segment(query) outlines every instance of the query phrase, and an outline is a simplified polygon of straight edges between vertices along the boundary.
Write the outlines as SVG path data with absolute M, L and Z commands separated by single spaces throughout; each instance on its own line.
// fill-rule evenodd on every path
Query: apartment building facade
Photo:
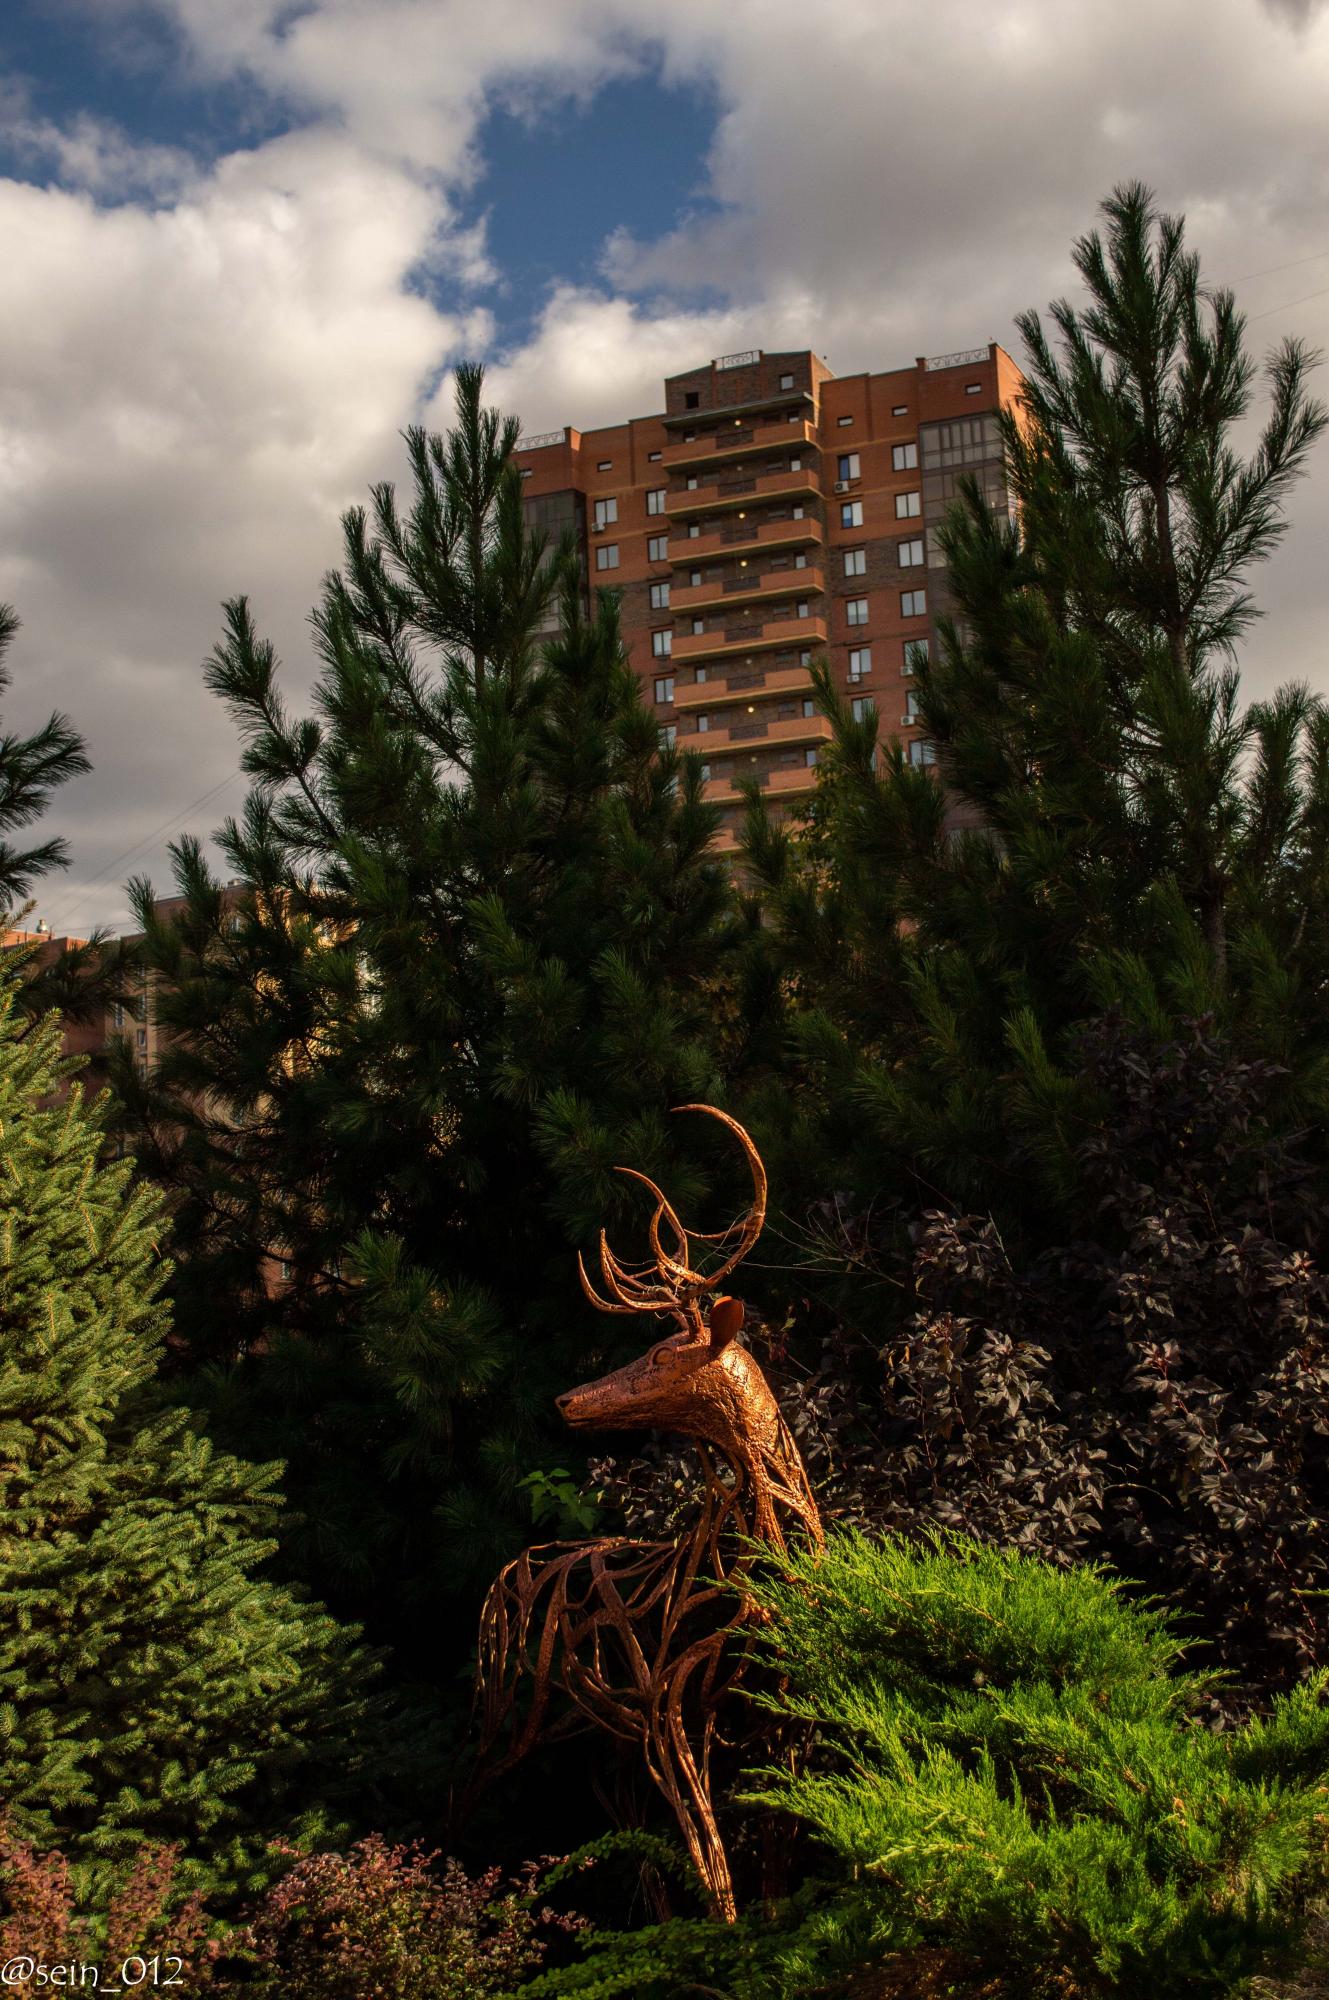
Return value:
M 871 703 L 884 738 L 899 738 L 913 762 L 932 757 L 914 717 L 913 670 L 948 602 L 937 531 L 962 474 L 973 475 L 996 510 L 1008 505 L 997 416 L 1018 400 L 1021 376 L 1009 354 L 992 345 L 918 360 L 911 367 L 839 378 L 811 351 L 730 354 L 664 382 L 664 412 L 592 431 L 565 430 L 522 438 L 518 452 L 528 520 L 555 535 L 570 528 L 582 552 L 587 591 L 610 586 L 621 591 L 623 632 L 633 666 L 658 715 L 662 739 L 702 754 L 707 796 L 724 810 L 719 845 L 733 848 L 741 805 L 738 780 L 754 778 L 778 813 L 797 807 L 814 788 L 816 760 L 831 728 L 813 709 L 809 664 L 827 655 L 836 683 L 861 715 Z

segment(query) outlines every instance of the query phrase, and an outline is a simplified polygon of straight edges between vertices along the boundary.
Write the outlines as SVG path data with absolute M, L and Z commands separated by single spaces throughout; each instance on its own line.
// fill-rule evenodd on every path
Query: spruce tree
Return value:
M 184 914 L 163 924 L 145 884 L 136 891 L 165 1024 L 178 1036 L 148 1087 L 124 1074 L 141 1168 L 170 1187 L 182 1253 L 177 1293 L 195 1395 L 223 1438 L 256 1438 L 286 1461 L 301 1520 L 286 1542 L 287 1563 L 397 1646 L 433 1684 L 447 1683 L 471 1648 L 475 1594 L 531 1529 L 523 1479 L 568 1457 L 552 1398 L 602 1362 L 620 1331 L 581 1300 L 573 1255 L 601 1226 L 641 1228 L 642 1203 L 612 1169 L 631 1161 L 694 1202 L 707 1192 L 710 1138 L 667 1116 L 671 1105 L 723 1093 L 723 983 L 733 941 L 730 882 L 708 850 L 714 822 L 695 763 L 663 750 L 622 648 L 615 597 L 588 607 L 569 555 L 527 530 L 512 454 L 518 429 L 482 407 L 479 371 L 458 376 L 456 428 L 447 439 L 410 434 L 414 495 L 407 509 L 387 486 L 345 520 L 345 559 L 312 619 L 321 663 L 313 718 L 287 715 L 274 656 L 238 600 L 207 676 L 241 727 L 254 787 L 243 816 L 220 835 L 229 870 L 251 893 L 229 899 L 188 841 L 176 854 Z
M 210 1889 L 234 1883 L 259 1865 L 266 1839 L 317 1826 L 320 1777 L 341 1765 L 340 1784 L 359 1767 L 353 1738 L 368 1664 L 329 1616 L 262 1577 L 280 1504 L 274 1466 L 256 1467 L 219 1454 L 179 1410 L 162 1410 L 152 1388 L 169 1322 L 162 1303 L 161 1204 L 145 1191 L 130 1192 L 128 1164 L 98 1166 L 102 1120 L 75 1085 L 57 1101 L 74 1065 L 59 1058 L 59 1022 L 52 1014 L 21 1035 L 14 977 L 5 973 L 0 991 L 0 1335 L 0 1791 L 18 1833 L 42 1847 L 55 1844 L 88 1876 L 130 1862 L 145 1843 L 177 1843 L 193 1880 Z
M 798 1091 L 772 1100 L 796 1156 L 871 1200 L 886 1186 L 991 1209 L 1009 1225 L 1066 1226 L 1047 1206 L 1072 1194 L 1075 1143 L 1102 1111 L 1072 1055 L 1080 1028 L 1113 1007 L 1164 1042 L 1187 1020 L 1207 1017 L 1243 1056 L 1285 1067 L 1284 1121 L 1318 1120 L 1329 1103 L 1329 710 L 1299 685 L 1242 708 L 1236 650 L 1255 613 L 1247 576 L 1286 531 L 1285 500 L 1327 418 L 1305 387 L 1312 356 L 1288 341 L 1268 361 L 1269 412 L 1254 451 L 1241 458 L 1233 434 L 1252 404 L 1256 371 L 1232 295 L 1206 286 L 1179 219 L 1158 215 L 1146 189 L 1129 185 L 1105 202 L 1106 234 L 1088 233 L 1072 253 L 1088 302 L 1052 306 L 1053 337 L 1033 312 L 1019 320 L 1028 355 L 1024 405 L 1004 423 L 1014 526 L 968 483 L 940 531 L 954 615 L 941 621 L 940 657 L 915 663 L 919 714 L 938 761 L 917 769 L 880 741 L 876 716 L 854 721 L 821 676 L 821 703 L 836 725 L 812 840 L 800 849 L 752 804 L 747 857 L 765 903 L 771 991 L 795 998 L 774 1019 L 799 1045 Z

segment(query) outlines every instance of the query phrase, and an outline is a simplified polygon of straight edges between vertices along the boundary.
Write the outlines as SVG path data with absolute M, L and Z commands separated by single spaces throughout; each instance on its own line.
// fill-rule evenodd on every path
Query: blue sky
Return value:
M 648 50 L 641 53 L 639 74 L 609 80 L 593 95 L 497 90 L 473 137 L 479 174 L 457 199 L 463 225 L 483 220 L 496 279 L 481 290 L 495 317 L 495 347 L 506 350 L 530 337 L 547 293 L 558 282 L 596 283 L 605 242 L 623 228 L 640 240 L 661 237 L 683 219 L 714 215 L 721 208 L 706 188 L 705 161 L 718 117 L 715 91 L 704 81 L 665 83 Z M 112 18 L 47 0 L 9 0 L 0 21 L 0 73 L 19 82 L 37 119 L 68 124 L 84 113 L 121 126 L 136 142 L 186 150 L 201 165 L 210 165 L 241 144 L 256 145 L 300 126 L 300 107 L 256 89 L 251 78 L 201 77 L 178 26 L 149 8 Z M 59 177 L 10 131 L 0 124 L 0 172 L 42 179 Z M 133 197 L 117 189 L 103 197 L 111 202 Z
M 1015 312 L 1056 298 L 1070 283 L 1069 246 L 1117 179 L 1143 177 L 1187 223 L 1208 274 L 1239 275 L 1257 352 L 1285 333 L 1329 346 L 1329 7 L 1320 0 L 1207 0 L 1199 36 L 1196 9 L 1140 0 L 1071 8 L 1061 0 L 818 0 L 675 0 L 659 11 L 632 0 L 128 0 L 2 0 L 0 35 L 0 595 L 22 618 L 4 727 L 33 727 L 56 702 L 86 735 L 95 769 L 62 793 L 53 828 L 71 840 L 75 863 L 43 911 L 57 927 L 124 921 L 127 874 L 169 885 L 168 834 L 208 831 L 242 801 L 233 731 L 198 672 L 220 631 L 220 600 L 243 590 L 283 659 L 288 698 L 298 708 L 312 677 L 305 616 L 339 550 L 339 515 L 379 479 L 401 476 L 403 426 L 448 422 L 451 370 L 462 357 L 485 361 L 491 396 L 535 432 L 568 422 L 587 428 L 662 407 L 661 378 L 737 348 L 815 348 L 842 375 L 1013 336 Z M 1252 693 L 1296 675 L 1324 684 L 1322 548 L 1329 537 L 1329 468 L 1319 462 L 1293 504 L 1293 535 L 1257 581 L 1266 616 L 1245 656 Z

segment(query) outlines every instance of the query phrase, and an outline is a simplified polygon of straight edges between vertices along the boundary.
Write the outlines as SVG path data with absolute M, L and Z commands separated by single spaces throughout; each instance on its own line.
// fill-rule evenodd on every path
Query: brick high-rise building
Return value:
M 962 472 L 975 475 L 994 508 L 1008 505 L 997 414 L 1019 397 L 1021 373 L 1005 351 L 993 344 L 882 373 L 839 378 L 811 351 L 731 354 L 664 382 L 665 412 L 592 431 L 565 430 L 522 439 L 518 452 L 529 520 L 556 535 L 571 527 L 583 552 L 587 584 L 621 589 L 623 637 L 667 738 L 704 756 L 709 798 L 736 808 L 735 778 L 755 776 L 773 802 L 798 802 L 812 789 L 815 760 L 830 727 L 813 709 L 808 665 L 814 654 L 828 654 L 837 684 L 852 700 L 874 703 L 884 735 L 899 737 L 917 763 L 931 754 L 911 720 L 911 663 L 945 604 L 945 577 L 935 533 Z M 733 846 L 736 812 L 727 812 L 720 845 Z

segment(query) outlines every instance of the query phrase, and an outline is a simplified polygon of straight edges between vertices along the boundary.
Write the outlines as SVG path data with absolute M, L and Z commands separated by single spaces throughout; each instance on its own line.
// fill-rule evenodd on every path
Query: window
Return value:
M 872 660 L 870 647 L 852 648 L 849 653 L 849 677 L 852 683 L 870 677 Z
M 689 475 L 686 480 L 686 490 L 693 491 L 697 490 L 699 482 L 697 476 Z
M 597 471 L 604 472 L 612 469 L 612 460 L 605 460 L 597 463 Z
M 670 582 L 651 583 L 649 593 L 650 608 L 658 610 L 669 608 L 670 600 Z
M 791 390 L 794 386 L 794 379 L 792 373 L 783 373 L 779 379 L 779 388 L 782 390 Z
M 980 382 L 974 382 L 965 385 L 965 391 L 966 395 L 979 395 L 982 391 L 984 385 Z
M 901 615 L 907 617 L 926 615 L 926 590 L 917 589 L 915 590 L 902 592 L 900 597 Z
M 841 527 L 861 527 L 864 521 L 863 506 L 862 501 L 855 501 L 841 503 Z
M 659 740 L 661 748 L 673 747 L 676 743 L 677 737 L 677 729 L 675 724 L 662 725 L 659 731 Z
M 699 407 L 699 392 L 685 392 L 685 407 L 689 409 L 695 409 Z
M 892 466 L 897 471 L 916 468 L 918 464 L 918 448 L 915 442 L 892 446 Z
M 908 414 L 908 405 L 898 405 L 892 407 L 892 415 L 897 417 Z
M 796 472 L 802 470 L 802 461 L 800 456 L 796 455 L 791 455 L 789 462 L 789 471 Z
M 141 1027 L 136 1030 L 136 1045 L 141 1050 L 145 1050 L 147 1045 L 147 1033 L 146 1029 Z
M 804 697 L 801 706 L 802 718 L 811 719 L 816 713 L 815 700 L 810 697 Z
M 693 618 L 691 628 L 693 635 L 697 635 L 704 634 L 706 628 L 704 618 L 699 616 Z
M 861 721 L 870 715 L 875 716 L 875 704 L 871 696 L 860 696 L 852 699 L 851 704 L 852 717 L 856 721 Z
M 810 649 L 804 649 L 800 651 L 799 660 L 800 666 L 805 667 L 809 666 L 812 658 L 812 654 Z
M 796 569 L 803 569 L 807 567 L 807 559 L 806 554 L 801 552 L 795 555 L 792 566 Z
M 694 678 L 695 683 L 700 684 L 706 683 L 708 679 L 708 669 L 704 666 L 699 666 L 695 669 Z
M 647 515 L 659 515 L 665 512 L 667 493 L 667 489 L 651 489 L 646 493 Z
M 653 654 L 657 657 L 669 657 L 672 653 L 672 631 L 668 629 L 652 631 L 652 646 Z
M 596 547 L 596 568 L 601 571 L 613 569 L 619 567 L 619 544 L 601 544 Z
M 675 685 L 673 676 L 659 676 L 654 680 L 654 698 L 656 703 L 661 705 L 672 704 L 674 697 L 674 689 Z
M 897 555 L 901 567 L 922 566 L 924 562 L 924 541 L 920 538 L 897 543 Z
M 810 747 L 804 751 L 804 763 L 806 767 L 811 768 L 816 766 L 818 761 L 818 750 L 814 747 Z
M 659 462 L 663 456 L 661 450 L 653 450 L 648 453 L 648 462 Z
M 596 500 L 594 507 L 594 527 L 598 531 L 618 521 L 616 496 Z
M 124 1025 L 124 1009 L 123 1004 L 118 1002 L 113 1005 L 112 1012 L 114 1029 L 122 1029 Z
M 688 538 L 700 538 L 701 528 L 699 521 L 694 521 L 688 524 Z
M 921 511 L 921 494 L 916 490 L 895 495 L 895 514 L 897 519 L 919 518 Z
M 702 762 L 700 774 L 703 782 L 709 782 L 711 778 L 711 767 L 709 763 Z
M 690 573 L 690 586 L 695 588 L 701 586 L 703 578 L 701 570 L 692 570 Z
M 844 575 L 849 576 L 860 576 L 866 574 L 866 551 L 862 548 L 844 551 Z
M 912 688 L 906 691 L 906 714 L 905 719 L 911 722 L 916 721 L 919 711 L 919 705 L 920 697 L 917 689 Z
M 803 506 L 800 504 L 791 507 L 791 518 L 795 520 L 802 520 L 805 516 L 805 511 Z
M 837 425 L 840 427 L 846 427 L 851 426 L 854 421 L 852 415 L 843 415 L 837 418 Z
M 293 1266 L 290 1260 L 282 1259 L 280 1262 L 280 1276 L 283 1282 L 288 1282 L 292 1279 L 293 1273 Z
M 699 733 L 706 733 L 710 731 L 711 721 L 709 714 L 701 714 L 696 719 L 696 728 Z
M 936 764 L 936 750 L 933 742 L 920 738 L 912 738 L 908 745 L 908 761 L 913 766 L 931 766 Z
M 668 561 L 668 536 L 658 535 L 648 538 L 647 552 L 649 561 Z
M 925 638 L 905 641 L 903 649 L 903 661 L 902 672 L 907 675 L 913 675 L 918 664 L 927 662 L 929 658 L 929 641 Z
M 837 455 L 837 477 L 841 480 L 859 479 L 860 475 L 860 456 L 857 452 Z
M 533 474 L 533 468 L 529 467 L 525 467 L 521 468 L 521 479 L 529 479 Z
M 852 626 L 863 625 L 868 622 L 868 599 L 864 597 L 846 600 L 846 615 L 848 624 Z

